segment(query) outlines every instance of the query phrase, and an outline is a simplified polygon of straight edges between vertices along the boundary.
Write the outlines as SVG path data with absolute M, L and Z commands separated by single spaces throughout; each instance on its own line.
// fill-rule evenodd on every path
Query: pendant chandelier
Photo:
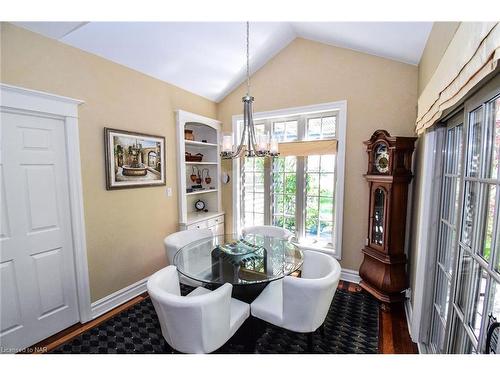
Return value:
M 233 144 L 233 134 L 223 134 L 221 150 L 221 159 L 235 159 L 243 156 L 250 157 L 257 157 L 278 156 L 278 145 L 277 141 L 272 139 L 268 134 L 262 134 L 256 135 L 253 119 L 253 105 L 254 97 L 250 95 L 250 83 L 249 60 L 249 22 L 246 22 L 246 67 L 247 89 L 246 95 L 242 98 L 243 104 L 243 114 L 244 112 L 243 127 L 240 142 L 236 148 Z

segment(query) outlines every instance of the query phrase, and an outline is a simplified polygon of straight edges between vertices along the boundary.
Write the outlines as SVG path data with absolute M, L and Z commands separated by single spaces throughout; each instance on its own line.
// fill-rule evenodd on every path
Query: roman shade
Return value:
M 291 142 L 287 142 L 279 143 L 278 149 L 280 156 L 300 156 L 321 155 L 325 155 L 332 154 L 336 153 L 337 149 L 337 140 L 328 140 L 301 141 Z
M 441 117 L 443 111 L 457 103 L 476 85 L 490 73 L 496 69 L 500 54 L 500 26 L 498 22 L 463 22 L 459 26 L 442 59 L 433 75 L 418 100 L 418 112 L 416 124 L 416 134 L 421 134 Z

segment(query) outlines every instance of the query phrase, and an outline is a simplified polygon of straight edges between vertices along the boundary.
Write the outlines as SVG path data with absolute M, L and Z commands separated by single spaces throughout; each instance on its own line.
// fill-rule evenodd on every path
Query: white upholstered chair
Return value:
M 202 239 L 211 237 L 213 236 L 212 232 L 208 229 L 195 229 L 191 230 L 188 230 L 176 232 L 171 234 L 164 239 L 164 245 L 169 265 L 173 265 L 173 260 L 176 253 L 183 247 L 188 244 Z M 196 287 L 202 285 L 202 283 L 190 279 L 182 275 L 180 277 L 180 283 Z
M 314 251 L 305 251 L 301 278 L 287 276 L 280 280 L 270 283 L 254 301 L 251 305 L 251 314 L 255 317 L 277 326 L 296 332 L 310 333 L 308 338 L 309 350 L 312 350 L 312 333 L 318 329 L 324 322 L 331 304 L 340 278 L 341 268 L 339 263 L 332 257 L 326 254 Z
M 268 236 L 282 239 L 289 240 L 293 237 L 293 233 L 286 229 L 279 227 L 267 225 L 263 225 L 261 226 L 254 226 L 243 228 L 243 234 L 255 234 Z
M 209 353 L 218 349 L 231 337 L 249 316 L 250 309 L 248 304 L 235 299 L 231 298 L 232 286 L 228 282 L 214 291 L 199 287 L 186 296 L 181 296 L 177 267 L 170 265 L 152 275 L 149 279 L 147 285 L 148 292 L 151 298 L 161 326 L 162 335 L 170 346 L 179 352 L 188 353 Z
M 168 261 L 170 265 L 173 265 L 173 259 L 178 250 L 186 245 L 195 241 L 213 236 L 212 232 L 208 229 L 194 229 L 190 230 L 186 230 L 173 233 L 164 238 L 164 244 Z

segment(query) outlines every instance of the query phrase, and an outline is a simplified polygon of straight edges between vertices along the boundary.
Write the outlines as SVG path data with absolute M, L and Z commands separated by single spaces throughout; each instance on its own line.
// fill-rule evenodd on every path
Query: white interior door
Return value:
M 0 134 L 1 141 L 0 166 L 0 266 L 1 284 L 0 303 L 1 307 L 0 346 L 3 351 L 15 351 L 33 344 L 75 323 L 79 320 L 72 239 L 64 120 L 28 114 L 1 112 Z

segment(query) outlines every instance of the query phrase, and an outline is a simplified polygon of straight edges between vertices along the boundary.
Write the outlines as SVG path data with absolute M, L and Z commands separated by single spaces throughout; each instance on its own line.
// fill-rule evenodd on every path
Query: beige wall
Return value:
M 165 235 L 177 229 L 178 217 L 176 167 L 175 120 L 174 110 L 180 108 L 210 117 L 216 117 L 216 106 L 213 102 L 125 67 L 96 56 L 8 24 L 1 23 L 1 82 L 85 100 L 79 111 L 81 158 L 88 257 L 92 302 L 146 277 L 166 264 L 162 241 Z M 156 187 L 110 191 L 105 190 L 103 131 L 104 126 L 165 136 L 167 153 L 166 172 L 167 186 L 173 187 L 173 196 L 167 199 L 164 187 Z
M 79 111 L 84 199 L 92 302 L 147 276 L 165 265 L 162 238 L 177 229 L 175 126 L 174 110 L 180 108 L 222 120 L 227 131 L 231 129 L 231 115 L 241 114 L 243 89 L 239 87 L 218 105 L 188 92 L 107 60 L 3 22 L 1 26 L 1 82 L 85 100 Z M 365 54 L 297 38 L 252 77 L 252 94 L 256 97 L 255 112 L 341 100 L 348 102 L 343 246 L 342 267 L 358 270 L 362 258 L 361 252 L 366 234 L 368 194 L 367 184 L 362 176 L 366 169 L 367 157 L 362 143 L 377 129 L 383 128 L 395 135 L 414 135 L 417 95 L 417 67 Z M 103 130 L 104 126 L 165 136 L 167 148 L 167 186 L 173 187 L 173 197 L 167 198 L 163 187 L 106 191 L 103 155 Z M 227 214 L 226 229 L 232 231 L 232 183 L 223 187 L 223 205 Z M 230 170 L 231 164 L 223 161 L 223 169 Z
M 418 95 L 420 95 L 431 78 L 443 56 L 458 27 L 461 22 L 435 22 L 433 26 L 422 55 L 418 68 Z
M 303 39 L 296 39 L 251 77 L 252 93 L 255 97 L 255 112 L 263 111 L 342 100 L 347 100 L 347 133 L 343 241 L 342 258 L 341 265 L 346 268 L 357 270 L 362 260 L 361 249 L 366 238 L 368 203 L 368 187 L 363 175 L 367 168 L 367 157 L 362 142 L 368 139 L 376 129 L 387 129 L 392 135 L 413 136 L 416 117 L 417 91 L 417 67 L 353 51 L 335 47 Z M 231 116 L 242 113 L 241 99 L 245 88 L 241 86 L 220 102 L 217 108 L 218 117 L 223 123 L 225 130 L 231 130 Z M 226 212 L 226 230 L 232 230 L 232 183 L 223 187 L 223 205 Z M 227 172 L 231 167 L 231 162 L 224 161 L 223 167 Z

